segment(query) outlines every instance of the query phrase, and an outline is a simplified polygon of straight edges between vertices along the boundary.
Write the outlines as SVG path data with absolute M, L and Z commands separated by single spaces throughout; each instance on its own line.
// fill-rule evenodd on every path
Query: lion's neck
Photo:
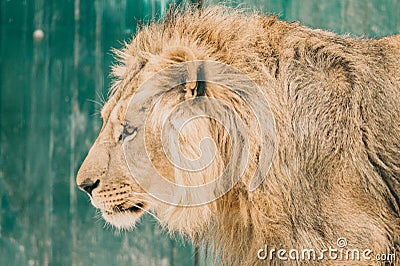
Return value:
M 257 261 L 257 251 L 262 248 L 267 244 L 271 246 L 290 246 L 290 225 L 286 223 L 289 219 L 285 218 L 284 212 L 279 208 L 280 204 L 272 204 L 266 201 L 266 191 L 261 189 L 249 196 L 245 191 L 240 192 L 236 191 L 232 191 L 216 204 L 216 213 L 214 222 L 210 224 L 205 233 L 200 235 L 205 237 L 206 242 L 210 242 L 210 246 L 214 247 L 214 251 L 219 254 L 233 265 L 254 265 Z

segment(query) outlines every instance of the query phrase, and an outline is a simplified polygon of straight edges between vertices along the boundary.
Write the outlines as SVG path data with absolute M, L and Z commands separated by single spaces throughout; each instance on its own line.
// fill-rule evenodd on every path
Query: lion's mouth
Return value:
M 145 205 L 141 202 L 138 203 L 134 205 L 129 207 L 125 207 L 123 204 L 119 205 L 116 206 L 115 209 L 117 212 L 133 212 L 137 213 L 142 211 L 144 206 Z
M 139 202 L 133 205 L 129 205 L 125 203 L 114 206 L 112 210 L 105 210 L 104 212 L 108 214 L 109 215 L 123 213 L 133 213 L 138 214 L 143 211 L 145 207 L 143 202 Z
M 114 226 L 119 229 L 133 229 L 138 219 L 146 212 L 148 207 L 146 203 L 140 202 L 135 203 L 131 202 L 126 202 L 119 204 L 115 205 L 107 209 L 102 209 L 102 215 L 105 220 L 110 224 Z

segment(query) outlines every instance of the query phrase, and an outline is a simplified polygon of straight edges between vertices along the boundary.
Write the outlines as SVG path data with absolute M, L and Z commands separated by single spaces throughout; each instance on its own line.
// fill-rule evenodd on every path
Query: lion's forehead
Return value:
M 117 100 L 113 98 L 112 98 L 106 102 L 103 107 L 101 112 L 101 116 L 104 122 L 121 123 L 124 119 L 124 117 L 127 107 L 128 104 L 126 100 L 122 99 L 121 98 Z

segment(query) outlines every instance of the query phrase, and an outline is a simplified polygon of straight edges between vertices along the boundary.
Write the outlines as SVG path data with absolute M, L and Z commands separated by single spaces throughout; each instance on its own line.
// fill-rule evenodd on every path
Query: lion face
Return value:
M 124 127 L 124 113 L 127 102 L 121 99 L 117 104 L 112 97 L 104 106 L 102 112 L 103 126 L 99 135 L 87 156 L 79 171 L 77 178 L 77 184 L 90 196 L 92 204 L 101 211 L 105 220 L 118 228 L 129 228 L 133 226 L 136 220 L 151 204 L 149 199 L 131 177 L 131 174 L 125 161 L 121 144 L 122 138 L 128 129 Z

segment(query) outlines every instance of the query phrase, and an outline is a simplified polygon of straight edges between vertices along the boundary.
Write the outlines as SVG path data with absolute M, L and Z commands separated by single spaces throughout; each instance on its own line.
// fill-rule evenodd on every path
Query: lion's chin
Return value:
M 118 229 L 122 229 L 131 230 L 135 228 L 135 225 L 141 215 L 136 214 L 131 212 L 114 212 L 102 211 L 102 215 L 106 222 Z

